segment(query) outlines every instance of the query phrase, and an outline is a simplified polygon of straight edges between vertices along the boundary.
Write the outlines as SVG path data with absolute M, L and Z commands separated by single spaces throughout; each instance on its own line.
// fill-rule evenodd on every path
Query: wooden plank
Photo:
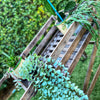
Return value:
M 35 54 L 36 53 L 39 55 L 43 49 L 50 39 L 53 34 L 54 36 L 55 31 L 57 30 L 56 26 L 53 26 L 49 31 L 47 34 L 44 38 L 39 45 L 35 50 Z
M 48 51 L 46 50 L 50 47 L 49 46 L 54 44 L 57 45 L 58 43 L 57 42 L 53 42 L 54 38 L 58 35 L 56 34 L 59 34 L 59 30 L 57 30 L 57 31 L 48 44 L 41 54 L 43 56 L 45 52 L 46 51 Z
M 79 33 L 78 35 L 74 40 L 66 53 L 61 61 L 64 65 L 66 61 L 67 62 L 74 50 L 78 44 L 81 39 L 83 35 L 86 30 L 87 29 L 83 28 L 82 29 Z
M 91 94 L 94 87 L 98 78 L 100 74 L 100 64 L 99 66 L 96 73 L 94 77 L 88 90 L 87 95 L 90 96 L 90 94 Z
M 93 36 L 89 33 L 87 37 L 87 38 L 84 43 L 81 47 L 81 48 L 77 54 L 77 55 L 73 61 L 73 62 L 68 70 L 70 74 L 72 73 L 76 65 L 79 60 L 85 49 L 89 43 L 89 42 L 92 37 Z M 94 29 L 96 29 L 96 25 L 93 25 Z
M 68 49 L 69 48 L 64 48 L 63 50 L 65 53 Z
M 51 55 L 51 56 L 53 59 L 57 59 L 58 56 L 65 46 L 66 44 L 69 40 L 72 35 L 75 31 L 79 24 L 80 23 L 73 22 L 71 26 L 69 28 L 64 36 L 58 44 L 57 46 Z
M 5 80 L 6 80 L 11 77 L 10 76 L 10 75 L 7 71 L 1 79 L 0 82 L 0 88 L 1 86 Z
M 45 24 L 38 33 L 35 37 L 34 39 L 33 37 L 33 39 L 25 49 L 21 54 L 20 56 L 24 59 L 25 59 L 25 58 L 31 50 L 36 44 L 37 42 L 40 38 L 45 32 L 47 29 L 51 24 L 54 20 L 54 16 L 51 16 Z
M 87 73 L 84 83 L 83 89 L 84 93 L 86 93 L 88 86 L 91 74 L 93 65 L 95 58 L 97 50 L 96 44 L 94 44 L 94 46 L 91 57 L 89 65 L 87 72 Z
M 15 86 L 12 78 L 9 78 L 8 80 L 10 84 L 9 84 L 4 88 L 1 90 L 0 91 L 0 100 L 9 100 L 10 97 L 13 93 L 13 91 L 16 87 Z
M 26 85 L 23 85 L 23 83 L 19 81 L 16 82 L 20 83 L 21 87 L 25 90 L 28 89 L 24 86 Z M 11 77 L 15 80 L 18 80 L 18 78 L 14 75 L 11 73 L 10 72 Z
M 64 54 L 60 54 L 59 57 L 63 58 Z
M 37 91 L 35 91 L 35 89 L 33 87 L 33 83 L 31 84 L 30 85 L 24 93 L 20 100 L 29 100 L 34 96 L 36 95 Z
M 76 59 L 73 59 L 72 63 L 69 68 L 68 70 L 70 74 L 72 73 L 76 65 L 84 51 L 87 46 L 89 42 L 92 37 L 91 34 L 89 34 L 86 40 L 77 54 L 78 55 L 74 58 Z

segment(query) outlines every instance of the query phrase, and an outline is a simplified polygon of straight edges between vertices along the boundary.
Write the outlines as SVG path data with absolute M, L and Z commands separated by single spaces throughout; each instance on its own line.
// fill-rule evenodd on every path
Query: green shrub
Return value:
M 98 0 L 99 1 L 95 0 L 96 1 L 92 0 L 84 0 L 86 1 L 82 0 L 57 0 L 58 2 L 56 6 L 55 4 L 55 7 L 57 10 L 58 11 L 63 9 L 64 10 L 60 13 L 59 13 L 64 20 L 65 16 L 65 13 L 68 12 L 69 12 L 67 18 L 69 19 L 66 21 L 64 21 L 68 26 L 74 22 L 78 22 L 79 23 L 83 26 L 91 33 L 97 44 L 98 44 L 98 41 L 100 46 L 100 27 L 98 21 L 99 20 L 100 22 L 100 1 Z M 55 15 L 55 14 L 51 6 L 49 5 L 48 0 L 44 0 L 44 3 L 43 3 L 47 10 L 50 12 Z M 97 30 L 94 29 L 91 24 L 90 21 L 86 20 L 89 19 L 91 18 L 94 23 L 96 24 Z M 58 17 L 58 21 L 62 21 L 59 19 Z M 94 9 L 97 11 L 92 10 Z M 53 1 L 55 0 L 51 0 Z
M 0 65 L 1 63 L 0 69 L 0 73 L 1 71 L 5 72 L 8 67 L 15 67 L 16 62 L 17 64 L 18 59 L 17 59 L 20 54 L 24 49 L 26 46 L 32 39 L 37 33 L 41 27 L 46 21 L 50 15 L 47 12 L 46 14 L 40 0 L 34 0 L 34 3 L 33 0 L 3 0 L 1 1 L 0 2 Z

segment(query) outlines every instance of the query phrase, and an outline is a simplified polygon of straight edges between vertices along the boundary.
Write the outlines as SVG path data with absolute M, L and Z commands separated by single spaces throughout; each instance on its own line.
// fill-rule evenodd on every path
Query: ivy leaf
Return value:
M 51 73 L 51 77 L 54 77 L 55 76 L 54 73 Z
M 49 86 L 51 83 L 51 81 L 48 81 Z
M 46 86 L 47 84 L 48 83 L 44 81 L 42 84 L 42 86 Z
M 47 62 L 50 62 L 51 61 L 51 57 L 49 57 L 48 59 L 47 57 Z
M 59 70 L 57 70 L 56 73 L 59 74 L 62 72 Z

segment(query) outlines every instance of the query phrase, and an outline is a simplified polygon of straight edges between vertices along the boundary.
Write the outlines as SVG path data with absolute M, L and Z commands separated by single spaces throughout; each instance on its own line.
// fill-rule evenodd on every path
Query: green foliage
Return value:
M 54 15 L 56 13 L 54 11 L 49 4 L 47 0 L 42 0 L 43 4 L 49 12 L 52 12 L 50 13 Z
M 74 7 L 75 9 L 76 3 L 75 1 L 69 1 L 65 7 L 64 12 L 69 12 L 67 11 L 73 10 Z
M 40 56 L 38 56 L 35 54 L 33 55 L 28 56 L 23 63 L 21 68 L 19 68 L 19 73 L 22 78 L 23 79 L 27 79 L 28 81 L 32 81 L 34 84 L 35 89 L 39 89 L 38 90 L 41 94 L 41 96 L 37 99 L 42 100 L 54 100 L 58 99 L 63 100 L 88 100 L 88 99 L 87 95 L 84 94 L 82 90 L 80 90 L 76 85 L 75 87 L 75 83 L 71 83 L 70 78 L 70 76 L 67 68 L 59 62 L 54 60 L 54 59 L 42 57 Z M 58 69 L 57 71 L 55 68 L 55 66 L 59 66 L 61 70 Z
M 100 1 L 98 1 L 86 0 L 85 2 L 79 3 L 79 4 L 75 10 L 71 13 L 71 16 L 66 23 L 69 24 L 71 24 L 73 22 L 78 22 L 89 31 L 92 35 L 96 42 L 97 43 L 98 41 L 100 46 L 100 31 L 99 33 L 100 29 L 98 22 L 99 20 L 100 22 L 100 17 L 99 10 L 98 10 L 100 7 Z M 87 20 L 89 19 L 91 18 L 96 25 L 97 29 L 96 31 L 93 27 L 92 27 L 90 22 Z M 91 9 L 95 8 L 96 10 L 97 15 L 96 13 L 95 15 L 95 12 Z
M 18 55 L 23 51 L 26 46 L 32 39 L 34 37 L 41 27 L 46 21 L 48 16 L 50 16 L 49 14 L 44 11 L 44 6 L 43 8 L 42 4 L 40 0 L 34 0 L 34 3 L 33 0 L 1 0 L 0 3 L 0 66 L 0 72 L 5 72 L 8 67 L 14 67 L 18 60 Z
M 69 16 L 67 17 L 71 16 L 70 17 L 67 21 L 66 24 L 70 25 L 70 24 L 74 22 L 78 22 L 82 25 L 88 30 L 89 30 L 89 31 L 92 35 L 96 42 L 97 44 L 97 41 L 99 45 L 100 43 L 100 31 L 99 33 L 100 29 L 98 22 L 98 19 L 100 22 L 100 1 L 88 0 L 83 1 L 85 0 L 66 0 L 68 1 L 64 0 L 57 0 L 58 2 L 56 6 L 54 7 L 58 10 L 57 11 L 64 9 L 64 11 L 60 13 L 62 18 L 64 19 L 65 12 L 69 12 Z M 87 20 L 91 18 L 96 25 L 97 29 L 96 31 L 93 27 L 91 27 L 91 23 Z M 53 11 L 52 7 L 51 9 L 50 8 L 50 5 L 47 3 L 49 2 L 45 2 L 48 6 L 46 6 L 47 9 L 48 11 L 52 12 L 53 12 Z M 96 12 L 96 13 L 91 9 L 95 8 Z M 60 21 L 59 17 L 58 20 L 59 21 Z M 49 7 L 49 9 L 51 10 L 48 10 L 48 9 Z

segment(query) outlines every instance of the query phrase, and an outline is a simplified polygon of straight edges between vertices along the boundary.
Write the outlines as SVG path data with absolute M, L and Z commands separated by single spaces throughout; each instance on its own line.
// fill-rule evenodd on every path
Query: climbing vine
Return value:
M 19 70 L 19 74 L 21 78 L 22 76 L 22 79 L 27 79 L 28 81 L 32 81 L 34 84 L 35 89 L 39 91 L 41 95 L 38 99 L 41 100 L 88 100 L 87 94 L 86 96 L 83 92 L 83 91 L 78 88 L 79 87 L 74 84 L 76 83 L 72 83 L 70 80 L 70 76 L 67 68 L 59 62 L 54 60 L 54 59 L 42 57 L 41 56 L 37 56 L 36 54 L 32 55 L 31 55 L 27 57 L 23 63 L 21 68 Z M 58 69 L 57 71 L 56 68 L 58 65 L 60 69 L 60 70 Z

